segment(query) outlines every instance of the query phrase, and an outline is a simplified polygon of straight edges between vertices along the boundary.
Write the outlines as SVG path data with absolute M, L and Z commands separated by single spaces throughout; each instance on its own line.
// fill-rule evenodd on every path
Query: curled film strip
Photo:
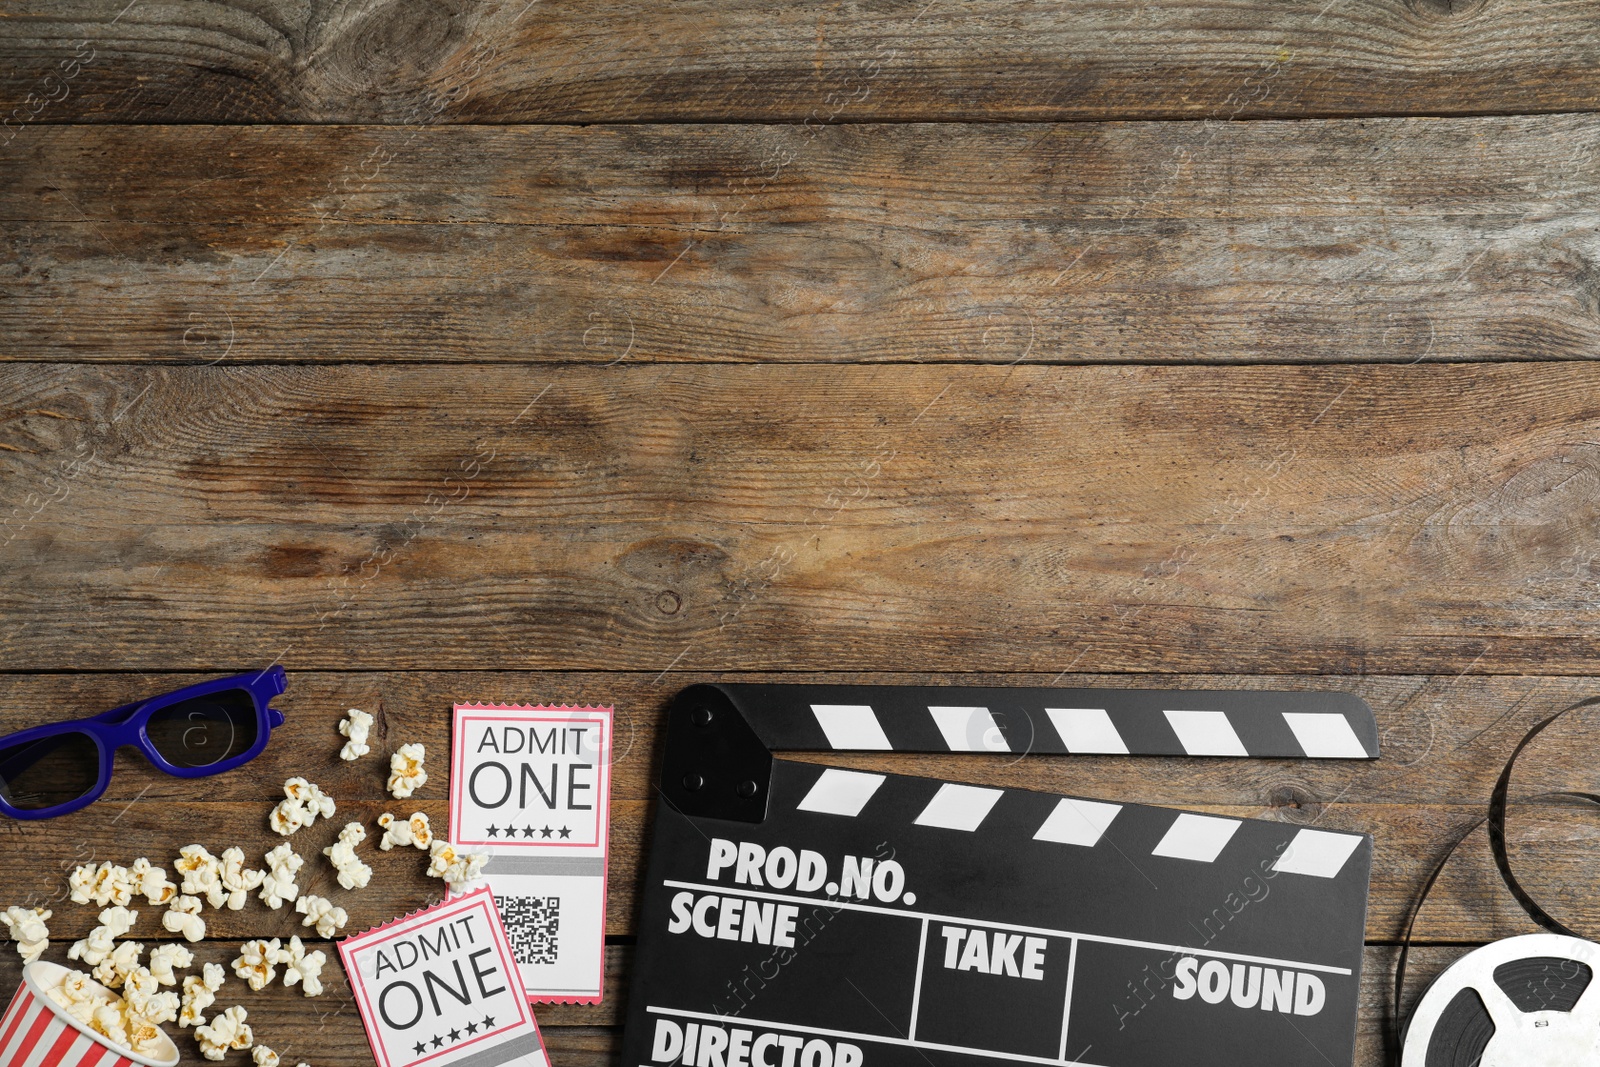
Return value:
M 1600 698 L 1589 698 L 1557 711 L 1527 732 L 1508 758 L 1491 796 L 1488 812 L 1461 835 L 1430 874 L 1413 909 L 1396 968 L 1395 1006 L 1401 1003 L 1407 958 L 1417 916 L 1448 860 L 1478 827 L 1487 824 L 1491 849 L 1504 883 L 1527 914 L 1549 932 L 1502 939 L 1469 953 L 1436 977 L 1415 1008 L 1400 1039 L 1399 1067 L 1593 1067 L 1600 1064 L 1600 984 L 1593 981 L 1600 966 L 1600 944 L 1579 937 L 1536 902 L 1513 873 L 1506 844 L 1505 825 L 1510 779 L 1518 757 L 1541 732 L 1571 711 L 1600 704 Z M 1600 806 L 1600 795 L 1564 791 L 1541 794 L 1530 799 L 1562 798 Z

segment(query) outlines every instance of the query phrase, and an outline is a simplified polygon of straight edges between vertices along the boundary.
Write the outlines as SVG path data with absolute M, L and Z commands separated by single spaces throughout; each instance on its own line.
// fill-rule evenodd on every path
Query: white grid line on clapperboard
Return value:
M 1205 957 L 1348 976 L 1354 974 L 1351 969 L 1321 964 L 1208 949 L 1038 927 L 979 918 L 924 912 L 908 908 L 898 909 L 838 900 L 758 891 L 736 886 L 699 883 L 667 879 L 662 882 L 663 887 L 756 898 L 789 903 L 804 904 L 887 915 L 892 917 L 920 919 L 1049 936 L 1064 939 L 1080 940 L 1119 946 Z M 1046 1058 L 1040 1062 L 1057 1062 Z
M 1018 1054 L 1018 1058 L 1045 1063 L 1068 1063 L 1065 1053 L 1075 970 L 1078 942 L 1074 936 L 1069 943 L 1069 955 L 1063 1002 L 1062 1029 L 1057 1060 L 1053 1061 L 1042 1057 L 1029 1057 Z M 917 1024 L 920 1008 L 920 996 L 930 918 L 925 915 L 921 920 L 921 927 L 917 971 L 913 989 L 911 1014 L 906 1037 L 909 1042 L 917 1042 Z M 954 1050 L 959 1047 L 923 1042 L 922 1047 Z M 988 1052 L 992 1055 L 1008 1055 L 1003 1053 Z M 967 923 L 976 926 L 982 923 Z M 966 1049 L 975 1052 L 980 1050 Z
M 1058 1055 L 1059 1061 L 1066 1062 L 1066 1054 L 1069 1023 L 1075 973 L 1076 959 L 1078 951 L 1078 941 L 1075 937 L 1070 943 L 1068 967 L 1063 1010 L 1061 1032 Z
M 731 1022 L 767 1029 L 791 1031 L 825 1037 L 859 1040 L 919 1049 L 941 1051 L 1059 1067 L 1103 1067 L 1081 1061 L 1071 1061 L 904 1038 L 900 1038 L 775 1021 L 647 1005 L 646 1011 L 653 1014 L 679 1017 L 725 1025 Z
M 920 1005 L 920 994 L 925 958 L 929 921 L 928 917 L 922 917 L 917 966 L 914 982 L 912 1009 L 909 1023 L 908 1036 L 914 1038 L 915 1036 Z

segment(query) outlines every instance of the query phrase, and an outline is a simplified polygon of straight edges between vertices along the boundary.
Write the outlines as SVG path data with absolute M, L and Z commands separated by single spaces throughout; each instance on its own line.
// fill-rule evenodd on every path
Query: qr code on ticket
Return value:
M 497 899 L 497 905 L 514 953 L 520 964 L 556 964 L 558 954 L 557 939 L 560 911 L 560 897 L 508 896 Z

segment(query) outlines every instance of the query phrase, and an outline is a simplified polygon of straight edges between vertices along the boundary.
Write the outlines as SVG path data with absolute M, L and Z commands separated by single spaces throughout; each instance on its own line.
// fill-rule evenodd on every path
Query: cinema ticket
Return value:
M 378 1067 L 445 1067 L 454 1063 L 474 1067 L 549 1067 L 539 1030 L 520 980 L 520 973 L 489 889 L 483 887 L 341 941 L 338 947 Z
M 613 713 L 610 707 L 456 704 L 454 712 L 450 814 L 451 838 L 460 845 L 491 854 L 484 874 L 497 902 L 529 998 L 536 1003 L 599 1003 L 602 996 Z

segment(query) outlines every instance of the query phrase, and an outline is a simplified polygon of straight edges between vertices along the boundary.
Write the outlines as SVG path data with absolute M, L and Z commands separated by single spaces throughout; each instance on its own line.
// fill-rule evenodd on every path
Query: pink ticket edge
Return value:
M 599 950 L 601 982 L 601 991 L 593 996 L 536 996 L 524 992 L 529 1004 L 574 1005 L 599 1005 L 603 1003 L 605 975 L 605 935 L 607 927 L 609 899 L 609 873 L 611 792 L 611 772 L 608 764 L 606 781 L 607 797 L 607 820 L 602 875 L 603 895 Z M 480 711 L 603 712 L 609 716 L 610 740 L 614 746 L 615 732 L 615 706 L 567 705 L 488 704 L 468 702 L 454 704 L 452 716 L 452 746 L 456 744 L 455 729 L 455 712 L 463 710 Z M 448 814 L 452 828 L 456 818 L 458 798 L 458 776 L 452 772 Z M 454 749 L 452 749 L 452 770 L 454 759 Z
M 452 907 L 477 896 L 485 896 L 488 901 L 488 911 L 492 919 L 491 931 L 499 948 L 503 951 L 502 962 L 518 987 L 522 987 L 520 968 L 512 952 L 490 887 L 486 885 L 460 894 L 446 897 L 442 900 L 396 917 L 386 922 L 338 940 L 336 947 L 363 1024 L 363 1032 L 376 1063 L 383 1067 L 391 1067 L 366 1024 L 366 1014 L 360 1007 L 369 1000 L 366 989 L 350 956 L 361 946 L 351 944 L 413 920 L 434 910 Z M 525 988 L 520 988 L 521 1000 L 530 1005 L 526 1019 L 532 1026 L 548 1065 L 550 1058 L 535 1014 L 530 1008 L 534 1002 L 527 996 Z

